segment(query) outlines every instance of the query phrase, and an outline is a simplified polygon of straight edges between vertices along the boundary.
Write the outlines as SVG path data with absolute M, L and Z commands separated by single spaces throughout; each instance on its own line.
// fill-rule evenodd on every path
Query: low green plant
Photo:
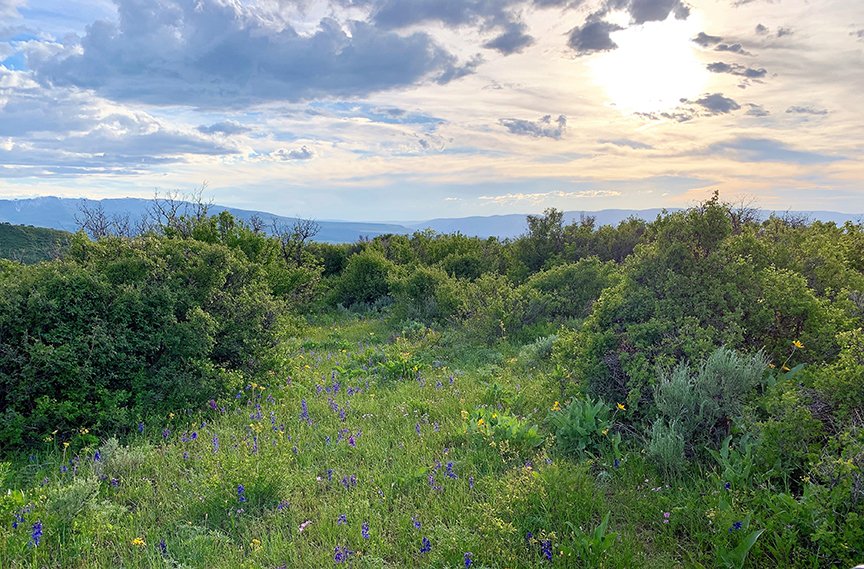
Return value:
M 512 450 L 523 451 L 537 448 L 543 443 L 544 439 L 537 426 L 520 417 L 485 407 L 479 407 L 465 417 L 464 428 L 469 437 L 478 438 L 490 443 L 500 444 L 505 442 Z
M 557 402 L 547 416 L 547 422 L 555 435 L 556 442 L 559 448 L 566 453 L 582 456 L 587 454 L 597 456 L 611 449 L 617 456 L 620 442 L 620 433 L 609 434 L 614 425 L 614 418 L 611 407 L 602 400 L 593 401 L 589 399 L 576 398 L 565 408 L 560 410 Z

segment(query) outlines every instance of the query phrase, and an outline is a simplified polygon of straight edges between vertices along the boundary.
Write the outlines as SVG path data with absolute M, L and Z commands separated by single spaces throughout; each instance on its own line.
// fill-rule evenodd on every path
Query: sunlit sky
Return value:
M 568 210 L 691 206 L 718 188 L 726 201 L 744 200 L 769 209 L 864 211 L 864 2 L 857 0 L 343 0 L 0 0 L 0 198 L 52 195 L 67 197 L 152 197 L 154 191 L 190 191 L 206 182 L 208 196 L 219 204 L 322 219 L 393 220 L 535 212 L 551 207 Z

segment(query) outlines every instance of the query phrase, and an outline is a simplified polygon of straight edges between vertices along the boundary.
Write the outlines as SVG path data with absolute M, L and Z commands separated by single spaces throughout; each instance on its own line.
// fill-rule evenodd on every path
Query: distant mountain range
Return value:
M 511 238 L 522 234 L 527 230 L 526 214 L 499 215 L 433 219 L 425 221 L 384 223 L 343 221 L 317 221 L 321 228 L 315 240 L 334 243 L 354 242 L 361 238 L 370 238 L 385 234 L 409 234 L 419 230 L 430 229 L 440 233 L 461 233 L 469 236 Z M 76 218 L 84 201 L 94 207 L 97 202 L 92 200 L 51 197 L 40 197 L 30 199 L 0 200 L 0 222 L 73 231 L 78 229 Z M 589 215 L 595 218 L 597 225 L 615 225 L 631 216 L 651 221 L 664 210 L 658 208 L 639 210 L 609 209 L 591 212 L 570 211 L 565 213 L 565 222 L 578 221 L 582 215 Z M 153 200 L 134 198 L 102 199 L 98 203 L 108 215 L 128 215 L 131 221 L 137 220 L 147 212 Z M 261 211 L 256 211 L 213 205 L 209 210 L 213 215 L 226 210 L 236 217 L 247 221 L 256 215 L 269 226 L 274 221 L 285 224 L 292 224 L 297 218 L 281 216 Z M 864 214 L 851 214 L 827 211 L 793 211 L 789 214 L 804 216 L 811 220 L 832 221 L 839 224 L 849 221 L 858 222 L 864 219 Z M 760 210 L 760 215 L 767 217 L 772 211 Z M 666 211 L 677 211 L 674 207 Z

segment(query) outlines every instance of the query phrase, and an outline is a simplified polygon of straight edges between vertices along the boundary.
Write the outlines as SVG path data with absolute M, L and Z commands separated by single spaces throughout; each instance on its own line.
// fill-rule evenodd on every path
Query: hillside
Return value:
M 38 227 L 13 225 L 2 221 L 0 225 L 0 258 L 13 260 L 25 263 L 33 263 L 53 258 L 64 249 L 70 236 L 68 232 Z

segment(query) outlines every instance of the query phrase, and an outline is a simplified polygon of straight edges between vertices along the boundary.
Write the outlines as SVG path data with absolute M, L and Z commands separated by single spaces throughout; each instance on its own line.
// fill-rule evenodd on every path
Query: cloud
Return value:
M 764 117 L 770 115 L 769 111 L 760 105 L 752 103 L 745 104 L 749 108 L 745 114 L 749 116 L 760 117 Z
M 605 139 L 597 141 L 602 144 L 608 144 L 620 147 L 625 147 L 630 148 L 635 150 L 639 150 L 652 149 L 653 147 L 647 144 L 624 138 L 619 139 Z
M 755 29 L 755 32 L 760 35 L 764 35 L 768 33 L 769 32 L 769 28 L 760 23 L 759 25 L 758 23 Z
M 221 156 L 238 153 L 234 146 L 213 140 L 196 131 L 168 125 L 148 113 L 125 108 L 83 92 L 61 88 L 44 88 L 30 80 L 27 73 L 0 70 L 0 141 L 5 136 L 9 142 L 0 151 L 0 163 L 5 166 L 0 172 L 4 176 L 34 175 L 40 173 L 65 174 L 103 172 L 122 174 L 146 171 L 155 165 L 187 161 L 189 156 Z
M 696 100 L 695 104 L 699 105 L 705 109 L 711 114 L 727 114 L 741 108 L 737 102 L 730 98 L 724 96 L 720 93 L 713 93 Z
M 315 155 L 313 151 L 304 145 L 299 148 L 289 149 L 280 148 L 270 154 L 270 156 L 284 161 L 307 160 L 313 159 Z
M 721 43 L 715 46 L 715 51 L 737 53 L 743 55 L 752 55 L 746 51 L 740 43 L 726 44 L 728 43 Z
M 707 154 L 722 154 L 743 162 L 782 162 L 798 164 L 825 164 L 843 159 L 818 153 L 796 150 L 779 141 L 763 138 L 740 137 L 712 145 L 707 148 Z
M 730 64 L 721 62 L 707 64 L 707 69 L 714 73 L 723 73 L 754 79 L 764 78 L 767 72 L 764 68 L 754 68 L 748 67 L 735 63 Z
M 821 109 L 810 106 L 791 106 L 784 112 L 791 114 L 823 115 L 828 115 L 829 111 L 826 109 Z
M 473 61 L 464 65 L 423 31 L 400 35 L 357 20 L 341 22 L 326 17 L 312 33 L 303 35 L 259 6 L 219 0 L 159 0 L 153 3 L 134 0 L 115 0 L 120 23 L 96 21 L 77 43 L 66 45 L 63 52 L 53 57 L 30 56 L 28 61 L 42 82 L 90 89 L 115 100 L 133 100 L 158 105 L 237 106 L 277 100 L 300 101 L 329 96 L 362 97 L 376 92 L 435 80 L 441 84 L 471 73 L 479 62 Z
M 850 36 L 856 37 L 859 40 L 864 41 L 864 28 L 861 29 L 850 33 Z
M 506 31 L 487 42 L 483 44 L 484 48 L 496 50 L 505 55 L 517 53 L 534 43 L 534 38 L 526 33 L 527 26 L 523 22 L 509 25 Z
M 501 118 L 498 123 L 505 127 L 510 132 L 514 134 L 523 135 L 539 138 L 545 138 L 560 139 L 566 130 L 567 118 L 563 115 L 559 115 L 557 119 L 553 122 L 551 115 L 547 115 L 535 121 L 511 118 Z
M 504 204 L 520 202 L 542 202 L 550 198 L 587 198 L 610 197 L 620 196 L 621 192 L 609 190 L 582 190 L 578 191 L 559 191 L 528 193 L 510 193 L 502 195 L 482 195 L 476 199 L 486 202 L 490 202 L 498 204 Z
M 621 26 L 600 20 L 589 21 L 583 25 L 573 28 L 569 33 L 568 45 L 579 55 L 586 55 L 595 52 L 613 50 L 618 47 L 611 38 L 610 33 L 624 29 Z
M 25 0 L 0 0 L 0 17 L 4 18 L 17 19 L 20 15 L 17 9 L 25 4 Z
M 650 21 L 664 21 L 670 14 L 674 14 L 676 19 L 686 19 L 689 15 L 690 11 L 688 6 L 679 0 L 630 0 L 624 4 L 631 15 L 634 24 L 640 25 Z M 622 4 L 621 0 L 618 0 L 615 4 Z
M 221 122 L 206 126 L 202 125 L 197 128 L 198 131 L 205 134 L 216 134 L 231 135 L 242 134 L 250 131 L 251 129 L 237 122 L 228 120 L 230 121 Z
M 723 38 L 719 36 L 713 36 L 709 35 L 704 32 L 700 32 L 696 37 L 692 38 L 691 42 L 692 41 L 703 47 L 709 47 L 717 44 L 721 42 Z

